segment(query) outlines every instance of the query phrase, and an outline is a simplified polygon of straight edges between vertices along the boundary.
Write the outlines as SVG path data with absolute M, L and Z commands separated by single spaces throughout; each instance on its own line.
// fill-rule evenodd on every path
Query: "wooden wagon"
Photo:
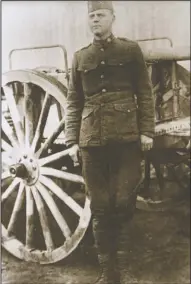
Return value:
M 91 220 L 90 201 L 85 195 L 84 188 L 84 181 L 81 175 L 81 168 L 75 168 L 69 156 L 64 141 L 64 113 L 69 75 L 66 49 L 60 45 L 55 46 L 35 47 L 12 50 L 10 54 L 10 70 L 2 75 L 2 138 L 1 142 L 2 154 L 2 181 L 1 185 L 2 193 L 1 201 L 2 211 L 2 244 L 5 249 L 18 258 L 28 261 L 38 262 L 44 264 L 56 262 L 68 256 L 79 244 L 83 238 Z M 181 98 L 185 98 L 189 101 L 189 91 L 187 82 L 189 74 L 182 66 L 181 73 L 177 75 L 178 66 L 177 61 L 190 60 L 190 48 L 184 48 L 178 49 L 170 47 L 169 49 L 155 50 L 143 50 L 153 84 L 153 88 L 156 99 L 156 136 L 164 137 L 172 135 L 185 140 L 185 146 L 181 146 L 181 155 L 183 162 L 188 162 L 187 154 L 183 153 L 188 145 L 190 125 L 190 115 L 187 110 L 181 114 L 180 110 Z M 32 69 L 12 70 L 12 55 L 19 51 L 28 50 L 49 49 L 52 48 L 60 49 L 63 53 L 64 70 L 51 66 Z M 164 102 L 158 103 L 158 93 L 164 91 L 164 85 L 159 77 L 164 78 L 161 74 L 157 75 L 158 70 L 162 71 L 165 66 L 170 70 L 171 94 L 167 95 L 171 98 L 171 110 L 167 118 L 165 110 L 161 107 Z M 150 164 L 154 162 L 146 153 L 145 159 L 145 176 L 144 189 L 141 189 L 137 207 L 146 202 L 147 206 L 156 204 L 148 195 L 146 199 L 144 194 L 150 195 L 148 182 L 150 171 Z M 170 139 L 163 139 L 164 147 L 169 148 L 166 144 Z M 183 71 L 186 75 L 183 81 L 179 79 Z M 157 170 L 156 163 L 153 164 Z M 176 161 L 171 162 L 175 165 Z

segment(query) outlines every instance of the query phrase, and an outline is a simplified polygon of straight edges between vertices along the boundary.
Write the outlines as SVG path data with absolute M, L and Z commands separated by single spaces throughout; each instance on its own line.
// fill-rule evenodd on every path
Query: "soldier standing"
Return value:
M 112 25 L 115 19 L 112 1 L 88 1 L 89 26 L 94 36 L 93 42 L 75 53 L 72 67 L 67 99 L 65 132 L 66 138 L 66 144 L 70 149 L 70 156 L 77 165 L 79 150 L 82 160 L 82 170 L 87 194 L 90 198 L 91 202 L 93 232 L 97 251 L 98 259 L 102 271 L 97 284 L 120 284 L 134 283 L 128 272 L 128 250 L 127 246 L 128 236 L 128 223 L 132 218 L 136 204 L 137 188 L 141 179 L 141 152 L 149 149 L 153 146 L 154 125 L 154 105 L 150 83 L 146 67 L 141 50 L 137 43 L 128 39 L 115 37 L 112 32 Z

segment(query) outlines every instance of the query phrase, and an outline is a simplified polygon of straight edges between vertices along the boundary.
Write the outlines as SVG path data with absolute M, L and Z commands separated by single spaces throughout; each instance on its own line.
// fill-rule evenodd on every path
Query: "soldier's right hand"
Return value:
M 79 145 L 77 144 L 75 144 L 70 147 L 72 148 L 69 148 L 69 155 L 73 161 L 74 165 L 74 167 L 80 166 L 79 165 L 79 151 L 80 153 Z

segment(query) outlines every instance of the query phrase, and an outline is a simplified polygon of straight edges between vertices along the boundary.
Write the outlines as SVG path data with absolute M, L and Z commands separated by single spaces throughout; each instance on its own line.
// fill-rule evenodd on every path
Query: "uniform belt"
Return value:
M 85 99 L 84 106 L 96 105 L 100 105 L 106 103 L 110 103 L 119 102 L 123 103 L 124 102 L 122 101 L 131 103 L 135 101 L 135 99 L 133 93 L 128 91 L 119 91 L 115 92 L 108 92 L 104 94 L 101 94 L 99 93 Z

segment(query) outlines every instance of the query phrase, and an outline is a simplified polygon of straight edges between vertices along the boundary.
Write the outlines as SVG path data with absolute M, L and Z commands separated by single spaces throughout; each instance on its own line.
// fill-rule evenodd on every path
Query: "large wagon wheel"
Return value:
M 8 72 L 3 74 L 2 85 L 2 92 L 7 102 L 9 115 L 2 114 L 2 164 L 3 168 L 2 175 L 2 246 L 12 254 L 18 258 L 28 261 L 38 262 L 44 264 L 56 262 L 68 256 L 78 245 L 82 239 L 88 227 L 91 218 L 90 201 L 85 195 L 82 176 L 77 174 L 71 173 L 67 168 L 67 159 L 68 151 L 63 143 L 60 148 L 59 152 L 51 153 L 51 148 L 55 141 L 63 137 L 64 121 L 63 112 L 66 100 L 65 98 L 66 88 L 54 78 L 37 71 L 29 70 L 18 70 Z M 49 136 L 45 137 L 48 131 Z M 70 187 L 67 186 L 69 182 Z

